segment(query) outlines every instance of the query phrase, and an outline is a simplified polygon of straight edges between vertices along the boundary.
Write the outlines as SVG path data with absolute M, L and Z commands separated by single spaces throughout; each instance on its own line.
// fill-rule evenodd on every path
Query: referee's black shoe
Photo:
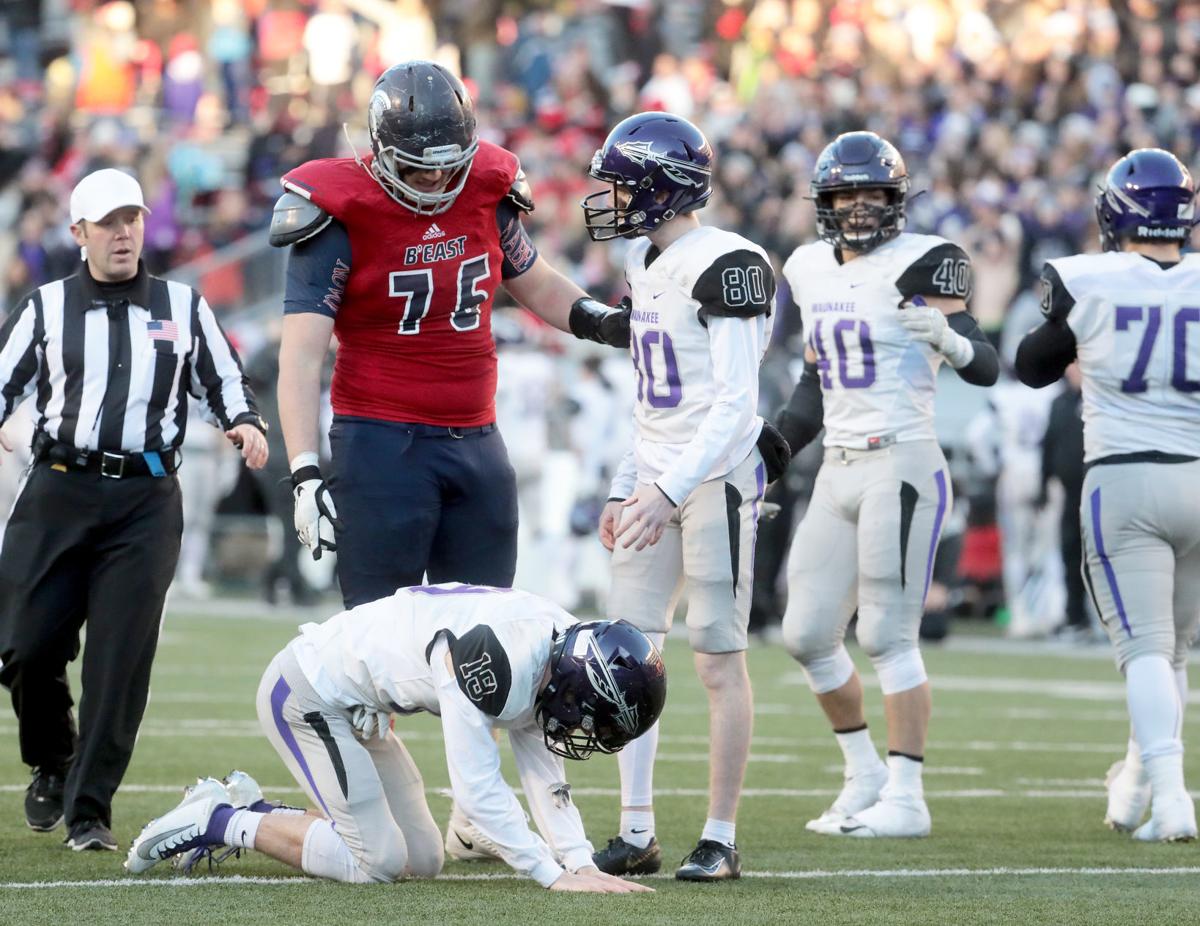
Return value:
M 677 880 L 705 882 L 740 878 L 741 870 L 740 859 L 736 848 L 716 841 L 702 839 L 694 850 L 684 859 L 675 876 Z
M 85 819 L 76 822 L 70 826 L 69 835 L 63 842 L 74 851 L 95 850 L 118 851 L 118 844 L 109 827 L 99 820 L 91 820 Z
M 26 791 L 24 806 L 26 822 L 31 829 L 40 832 L 47 832 L 56 828 L 63 818 L 63 809 L 65 774 L 59 769 L 36 768 L 32 780 Z
M 597 868 L 604 873 L 621 877 L 632 875 L 645 875 L 657 873 L 661 867 L 661 851 L 656 838 L 652 837 L 646 847 L 638 847 L 629 843 L 618 836 L 610 840 L 605 848 L 593 854 L 593 860 Z

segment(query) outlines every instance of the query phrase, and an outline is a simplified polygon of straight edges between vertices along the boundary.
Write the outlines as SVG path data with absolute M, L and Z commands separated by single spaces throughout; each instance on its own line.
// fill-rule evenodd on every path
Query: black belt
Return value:
M 1197 461 L 1197 457 L 1179 454 L 1173 454 L 1160 451 L 1141 451 L 1107 456 L 1097 459 L 1085 464 L 1084 471 L 1086 472 L 1095 466 L 1141 463 L 1174 464 L 1180 464 Z
M 497 426 L 494 422 L 479 426 L 465 427 L 444 426 L 421 423 L 395 422 L 357 416 L 335 416 L 335 421 L 361 422 L 385 425 L 409 432 L 415 437 L 430 438 L 448 438 L 461 439 L 468 436 L 488 434 L 496 430 Z
M 178 452 L 174 449 L 136 453 L 118 453 L 96 450 L 83 450 L 50 437 L 44 432 L 38 432 L 33 440 L 32 451 L 35 462 L 48 461 L 53 466 L 68 470 L 97 473 L 107 478 L 118 479 L 139 476 L 163 476 L 175 473 L 179 466 Z

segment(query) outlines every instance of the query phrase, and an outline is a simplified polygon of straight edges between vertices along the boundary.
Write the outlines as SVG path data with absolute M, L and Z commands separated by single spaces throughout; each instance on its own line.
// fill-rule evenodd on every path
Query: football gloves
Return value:
M 792 458 L 792 451 L 790 445 L 777 428 L 765 419 L 757 441 L 757 447 L 764 461 L 766 474 L 766 481 L 770 483 L 775 481 L 783 475 Z
M 341 529 L 343 525 L 338 518 L 335 505 L 312 454 L 314 462 L 300 461 L 301 465 L 295 467 L 292 474 L 293 491 L 295 500 L 294 523 L 299 541 L 311 551 L 314 560 L 319 560 L 324 550 L 336 551 L 335 529 Z
M 351 724 L 358 738 L 365 741 L 377 736 L 381 740 L 385 738 L 390 726 L 391 713 L 363 705 L 358 705 L 351 712 Z
M 615 307 L 611 307 L 588 297 L 582 297 L 573 303 L 569 317 L 569 326 L 571 331 L 577 338 L 596 342 L 619 348 L 628 348 L 630 344 L 630 321 L 632 310 L 631 300 L 626 296 Z
M 920 296 L 914 296 L 911 301 L 901 304 L 898 316 L 900 323 L 910 334 L 913 339 L 927 343 L 944 356 L 954 369 L 959 369 L 969 364 L 974 357 L 974 347 L 969 340 L 951 329 L 945 316 L 940 309 L 927 305 Z

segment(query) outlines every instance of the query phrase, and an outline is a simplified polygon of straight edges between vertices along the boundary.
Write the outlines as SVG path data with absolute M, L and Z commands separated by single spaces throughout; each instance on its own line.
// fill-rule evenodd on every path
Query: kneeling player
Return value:
M 267 667 L 256 698 L 260 724 L 289 770 L 318 810 L 305 815 L 274 811 L 259 802 L 239 808 L 230 788 L 211 778 L 198 783 L 177 807 L 147 825 L 130 849 L 125 868 L 139 874 L 164 859 L 213 846 L 250 847 L 310 874 L 343 882 L 389 882 L 408 877 L 435 877 L 443 865 L 442 837 L 427 808 L 423 778 L 403 744 L 389 729 L 389 715 L 428 711 L 441 717 L 453 797 L 471 822 L 471 833 L 515 869 L 553 890 L 622 893 L 649 889 L 597 871 L 578 811 L 571 802 L 561 757 L 585 759 L 595 751 L 615 752 L 654 724 L 666 699 L 665 669 L 658 651 L 641 632 L 621 620 L 580 623 L 556 605 L 521 591 L 455 584 L 402 588 L 390 597 L 348 610 L 321 624 L 309 624 Z M 491 731 L 506 728 L 531 813 L 550 845 L 529 829 L 517 798 L 501 777 L 499 749 Z

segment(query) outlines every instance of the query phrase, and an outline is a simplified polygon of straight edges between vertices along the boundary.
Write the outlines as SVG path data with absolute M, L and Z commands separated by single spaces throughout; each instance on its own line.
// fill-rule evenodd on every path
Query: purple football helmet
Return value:
M 610 185 L 611 189 L 589 195 L 581 202 L 589 235 L 595 241 L 611 240 L 619 237 L 638 237 L 677 216 L 703 207 L 711 195 L 711 176 L 715 158 L 711 147 L 701 131 L 682 117 L 660 112 L 645 112 L 627 118 L 614 127 L 592 160 L 588 175 Z
M 810 194 L 816 205 L 816 221 L 819 237 L 838 248 L 865 253 L 899 234 L 904 229 L 906 196 L 910 185 L 904 160 L 895 146 L 874 132 L 855 131 L 841 134 L 822 150 L 816 161 L 810 186 Z M 858 189 L 880 189 L 886 192 L 888 201 L 886 206 L 858 205 L 850 208 L 834 209 L 833 193 Z M 877 221 L 871 230 L 855 230 L 848 221 L 852 213 L 863 210 L 874 214 Z
M 1095 207 L 1100 230 L 1101 244 L 1104 250 L 1118 250 L 1122 240 L 1185 244 L 1192 228 L 1197 224 L 1195 201 L 1196 187 L 1188 169 L 1172 153 L 1156 148 L 1135 149 L 1116 162 L 1109 171 L 1097 197 Z
M 666 695 L 666 671 L 659 651 L 641 631 L 624 621 L 597 620 L 574 624 L 552 642 L 550 656 L 550 680 L 536 700 L 535 711 L 548 750 L 570 759 L 586 759 L 594 752 L 615 753 L 653 726 L 663 708 Z

